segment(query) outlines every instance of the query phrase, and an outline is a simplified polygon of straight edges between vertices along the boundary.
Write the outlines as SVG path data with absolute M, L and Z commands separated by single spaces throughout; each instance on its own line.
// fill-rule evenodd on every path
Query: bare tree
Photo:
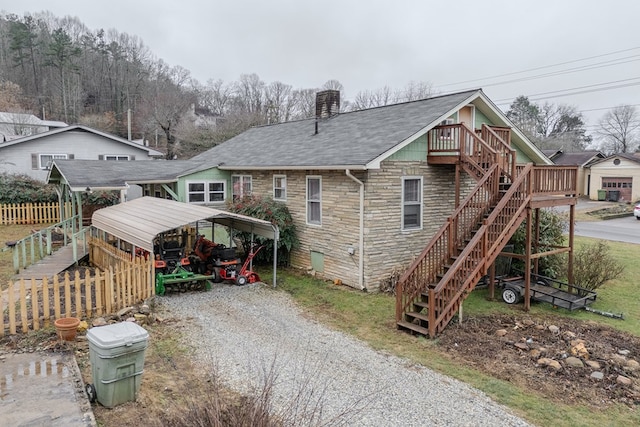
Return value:
M 634 152 L 637 149 L 640 137 L 640 118 L 634 106 L 622 105 L 614 108 L 605 114 L 599 123 L 599 127 L 597 133 L 601 138 L 601 150 L 609 154 Z
M 358 92 L 351 106 L 352 111 L 388 105 L 397 103 L 417 100 L 427 98 L 432 95 L 432 87 L 430 83 L 422 82 L 409 82 L 403 89 L 395 90 L 387 86 L 381 88 L 376 90 L 367 90 Z

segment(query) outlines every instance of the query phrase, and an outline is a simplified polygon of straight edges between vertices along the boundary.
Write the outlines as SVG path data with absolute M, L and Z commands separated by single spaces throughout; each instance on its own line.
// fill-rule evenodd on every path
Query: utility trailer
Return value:
M 531 273 L 530 298 L 535 301 L 545 302 L 571 311 L 585 308 L 596 300 L 596 292 L 547 277 Z M 498 280 L 498 284 L 502 291 L 502 299 L 508 304 L 515 304 L 521 302 L 525 295 L 525 279 L 522 275 L 514 277 L 502 278 Z

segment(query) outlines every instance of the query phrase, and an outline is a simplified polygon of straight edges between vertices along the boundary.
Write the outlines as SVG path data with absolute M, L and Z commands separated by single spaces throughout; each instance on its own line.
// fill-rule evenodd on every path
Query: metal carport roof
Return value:
M 267 221 L 216 209 L 164 199 L 152 197 L 142 197 L 127 202 L 97 210 L 92 214 L 92 226 L 145 250 L 153 253 L 153 241 L 158 234 L 192 223 L 202 220 L 207 220 L 230 227 L 237 230 L 253 233 L 260 236 L 278 241 L 279 237 L 278 227 Z

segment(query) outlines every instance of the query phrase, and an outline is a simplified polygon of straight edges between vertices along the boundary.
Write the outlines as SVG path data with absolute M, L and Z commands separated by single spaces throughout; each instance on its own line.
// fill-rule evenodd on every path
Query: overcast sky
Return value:
M 402 88 L 412 81 L 430 82 L 439 93 L 482 87 L 488 96 L 506 111 L 511 100 L 522 93 L 537 101 L 571 104 L 584 112 L 590 131 L 608 108 L 621 104 L 640 105 L 640 2 L 632 0 L 474 1 L 380 0 L 224 0 L 126 0 L 91 1 L 85 0 L 0 0 L 0 11 L 21 14 L 48 11 L 59 17 L 76 16 L 90 29 L 111 29 L 140 37 L 155 55 L 171 65 L 181 65 L 203 84 L 210 78 L 233 82 L 242 74 L 256 73 L 267 83 L 278 81 L 300 88 L 319 87 L 330 78 L 340 81 L 345 89 L 343 97 L 350 100 L 360 90 L 373 90 L 383 87 Z M 585 92 L 571 96 L 566 92 Z M 525 79 L 547 74 L 544 78 Z

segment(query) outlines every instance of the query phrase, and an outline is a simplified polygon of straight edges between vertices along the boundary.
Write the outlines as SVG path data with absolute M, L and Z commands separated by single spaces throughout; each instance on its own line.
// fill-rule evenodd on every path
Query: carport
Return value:
M 179 202 L 171 200 L 152 197 L 142 197 L 133 200 L 97 210 L 92 216 L 92 226 L 96 229 L 109 234 L 134 246 L 145 250 L 153 254 L 154 250 L 154 239 L 160 234 L 203 220 L 229 227 L 231 229 L 251 233 L 274 241 L 273 280 L 274 288 L 276 283 L 277 245 L 279 238 L 279 232 L 278 227 L 268 221 L 207 207 Z

